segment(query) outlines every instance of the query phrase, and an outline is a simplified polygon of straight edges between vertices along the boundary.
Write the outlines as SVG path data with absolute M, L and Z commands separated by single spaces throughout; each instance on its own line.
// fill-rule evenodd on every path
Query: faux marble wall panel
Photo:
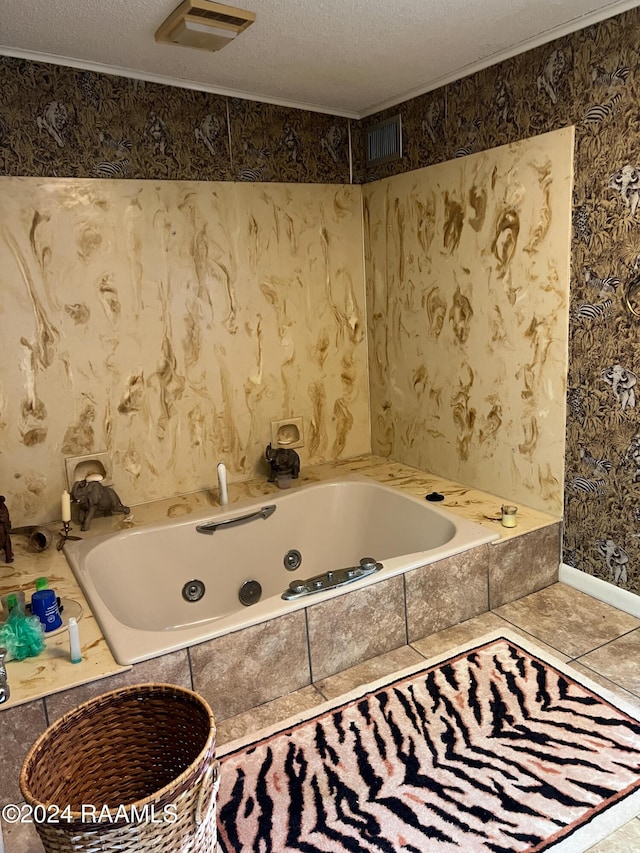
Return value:
M 562 510 L 569 276 L 570 217 L 573 133 L 571 128 L 386 179 L 364 186 L 367 298 L 373 451 L 560 516 Z
M 225 461 L 232 481 L 258 474 L 273 420 L 300 415 L 304 418 L 305 446 L 299 450 L 303 464 L 370 451 L 360 188 L 343 186 L 0 178 L 0 447 L 0 480 L 15 526 L 55 518 L 63 485 L 64 457 L 105 450 L 111 455 L 115 488 L 128 505 L 214 485 L 216 461 Z

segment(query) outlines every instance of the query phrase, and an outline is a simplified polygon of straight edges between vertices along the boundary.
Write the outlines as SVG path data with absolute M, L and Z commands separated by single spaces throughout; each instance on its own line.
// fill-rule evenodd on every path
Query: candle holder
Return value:
M 71 535 L 69 534 L 72 529 L 70 521 L 62 521 L 63 529 L 58 533 L 59 539 L 56 547 L 58 551 L 61 551 L 64 545 L 67 540 L 80 540 L 82 537 Z

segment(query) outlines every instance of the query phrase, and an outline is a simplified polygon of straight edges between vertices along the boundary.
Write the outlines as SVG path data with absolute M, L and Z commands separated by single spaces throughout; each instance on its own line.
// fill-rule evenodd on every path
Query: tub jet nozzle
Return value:
M 250 580 L 243 583 L 239 592 L 239 601 L 245 606 L 249 606 L 256 603 L 260 600 L 262 593 L 262 588 L 259 582 L 254 580 Z

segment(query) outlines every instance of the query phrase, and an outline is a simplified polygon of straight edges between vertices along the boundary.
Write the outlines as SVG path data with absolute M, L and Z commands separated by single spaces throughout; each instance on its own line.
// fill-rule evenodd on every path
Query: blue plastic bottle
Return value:
M 62 621 L 59 611 L 56 595 L 53 590 L 46 588 L 47 582 L 45 578 L 38 578 L 36 581 L 36 591 L 31 598 L 31 605 L 32 613 L 38 617 L 44 628 L 45 632 L 50 632 L 59 628 L 62 626 Z

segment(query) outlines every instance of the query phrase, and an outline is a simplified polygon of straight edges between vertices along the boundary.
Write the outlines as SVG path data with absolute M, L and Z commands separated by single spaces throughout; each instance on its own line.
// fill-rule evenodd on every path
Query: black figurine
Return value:
M 123 505 L 115 491 L 111 487 L 105 486 L 99 481 L 82 480 L 74 483 L 71 490 L 71 496 L 79 505 L 79 519 L 81 523 L 81 530 L 85 531 L 89 529 L 91 521 L 96 513 L 104 515 L 112 515 L 115 511 L 127 515 L 131 512 L 128 506 Z
M 278 478 L 289 477 L 293 479 L 297 479 L 300 471 L 300 458 L 294 449 L 279 448 L 274 450 L 270 443 L 266 449 L 266 456 L 271 468 L 271 473 L 268 482 L 274 482 Z
M 0 495 L 0 550 L 4 550 L 6 563 L 12 563 L 14 558 L 12 548 L 10 535 L 11 529 L 11 522 L 8 508 L 5 501 L 5 496 Z

